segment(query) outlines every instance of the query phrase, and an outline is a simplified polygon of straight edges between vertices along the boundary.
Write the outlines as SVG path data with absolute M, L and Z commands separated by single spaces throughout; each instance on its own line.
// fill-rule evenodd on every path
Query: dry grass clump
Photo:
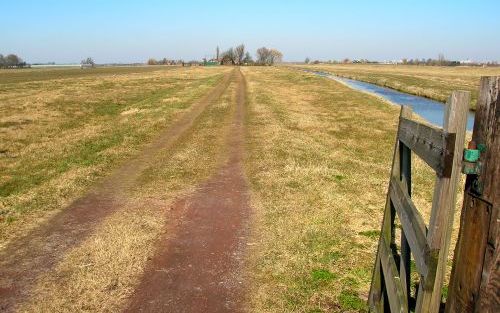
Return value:
M 126 204 L 124 209 L 108 218 L 100 225 L 96 232 L 79 247 L 69 252 L 53 272 L 39 278 L 39 282 L 32 294 L 29 303 L 22 305 L 18 310 L 22 312 L 116 312 L 120 306 L 131 293 L 136 282 L 140 277 L 142 269 L 154 251 L 154 244 L 164 227 L 166 202 L 153 203 L 142 200 Z
M 0 90 L 0 195 L 0 246 L 33 227 L 80 195 L 97 179 L 108 173 L 122 161 L 135 154 L 161 130 L 169 126 L 172 121 L 220 80 L 227 69 L 178 68 L 141 71 L 127 71 L 118 67 L 115 72 L 110 69 L 90 75 L 87 71 L 81 71 L 79 76 L 72 72 L 66 75 L 64 70 L 58 70 L 56 79 L 31 80 L 30 75 L 38 75 L 38 71 L 22 72 L 26 77 L 4 84 Z M 8 73 L 0 73 L 5 80 Z M 168 102 L 162 101 L 167 98 L 174 99 Z M 11 75 L 18 73 L 12 70 Z
M 219 100 L 213 101 L 196 120 L 193 126 L 183 135 L 172 149 L 160 151 L 151 162 L 128 195 L 128 200 L 123 203 L 123 208 L 104 220 L 90 237 L 80 246 L 75 248 L 69 252 L 55 270 L 40 279 L 29 302 L 20 308 L 21 311 L 34 312 L 116 312 L 121 310 L 139 282 L 144 269 L 156 250 L 165 248 L 158 247 L 156 241 L 162 233 L 169 230 L 170 205 L 177 198 L 190 191 L 203 180 L 208 178 L 218 165 L 223 161 L 225 140 L 234 111 L 235 85 L 234 81 Z
M 470 91 L 472 99 L 471 104 L 471 108 L 475 108 L 477 100 L 480 76 L 485 76 L 500 75 L 500 68 L 464 67 L 466 66 L 454 67 L 422 66 L 388 65 L 362 65 L 358 64 L 346 65 L 309 65 L 308 68 L 322 70 L 334 73 L 338 75 L 387 87 L 416 95 L 425 97 L 439 101 L 446 102 L 453 90 L 463 90 Z
M 381 224 L 399 112 L 398 108 L 387 104 L 372 96 L 354 91 L 339 83 L 285 68 L 249 68 L 245 70 L 249 87 L 247 172 L 252 186 L 253 204 L 256 210 L 248 271 L 252 281 L 250 311 L 261 312 L 358 312 L 367 310 L 366 302 Z M 416 185 L 414 194 L 427 217 L 431 203 L 433 178 L 431 170 L 416 161 L 413 169 Z

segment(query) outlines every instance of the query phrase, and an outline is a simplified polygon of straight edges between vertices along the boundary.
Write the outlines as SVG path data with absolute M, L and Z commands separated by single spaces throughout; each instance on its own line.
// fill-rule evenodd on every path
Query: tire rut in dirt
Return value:
M 148 167 L 149 162 L 159 151 L 172 147 L 183 133 L 191 127 L 196 119 L 210 103 L 220 98 L 228 87 L 236 71 L 232 71 L 224 76 L 223 80 L 206 95 L 194 104 L 191 109 L 164 131 L 136 157 L 126 162 L 109 176 L 105 178 L 85 195 L 75 201 L 44 224 L 23 237 L 11 242 L 0 253 L 0 312 L 9 312 L 15 310 L 15 306 L 27 298 L 38 277 L 44 273 L 49 272 L 62 258 L 67 251 L 79 244 L 89 236 L 102 219 L 121 208 L 127 199 L 127 193 L 141 173 Z
M 238 70 L 236 95 L 237 107 L 227 142 L 228 150 L 228 161 L 206 182 L 197 188 L 194 193 L 176 202 L 173 211 L 177 216 L 171 219 L 169 230 L 158 243 L 158 251 L 147 268 L 140 284 L 131 299 L 126 312 L 243 312 L 244 298 L 243 293 L 245 285 L 242 275 L 242 265 L 246 243 L 247 229 L 250 212 L 248 186 L 243 169 L 244 141 L 243 128 L 245 105 L 246 83 L 242 74 Z

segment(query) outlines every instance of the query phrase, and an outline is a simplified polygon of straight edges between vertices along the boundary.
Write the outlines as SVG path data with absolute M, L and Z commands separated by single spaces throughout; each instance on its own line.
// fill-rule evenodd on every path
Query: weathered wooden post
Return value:
M 482 150 L 478 164 L 467 177 L 466 181 L 459 236 L 456 248 L 449 291 L 449 296 L 446 306 L 446 312 L 500 312 L 500 245 L 499 210 L 500 206 L 500 77 L 482 77 L 472 139 Z

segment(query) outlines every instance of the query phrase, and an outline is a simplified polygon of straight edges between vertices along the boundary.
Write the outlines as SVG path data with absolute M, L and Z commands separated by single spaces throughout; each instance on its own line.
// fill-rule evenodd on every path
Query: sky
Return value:
M 243 43 L 251 53 L 263 46 L 275 48 L 283 52 L 285 61 L 302 61 L 307 57 L 320 60 L 343 59 L 398 60 L 402 58 L 437 58 L 440 52 L 448 59 L 459 60 L 471 59 L 477 61 L 500 60 L 500 0 L 410 1 L 303 0 L 190 1 L 66 0 L 0 0 L 0 54 L 16 53 L 29 63 L 45 62 L 72 63 L 91 56 L 97 63 L 145 62 L 149 57 L 191 60 L 213 57 L 217 46 L 223 49 Z

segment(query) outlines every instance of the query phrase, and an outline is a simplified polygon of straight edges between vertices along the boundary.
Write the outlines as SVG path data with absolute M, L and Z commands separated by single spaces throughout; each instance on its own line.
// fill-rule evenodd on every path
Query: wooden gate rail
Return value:
M 457 185 L 461 169 L 461 163 L 465 137 L 466 122 L 470 93 L 458 91 L 453 93 L 446 106 L 444 125 L 443 129 L 437 129 L 412 120 L 412 110 L 408 107 L 402 107 L 400 117 L 397 138 L 394 151 L 393 162 L 384 216 L 369 298 L 370 312 L 408 312 L 413 309 L 417 312 L 438 312 L 441 304 L 441 291 L 449 245 Z M 413 152 L 430 166 L 437 173 L 430 221 L 428 229 L 424 220 L 411 199 L 411 152 Z M 413 297 L 410 293 L 411 255 L 413 255 L 420 280 L 417 293 Z M 395 219 L 396 213 L 401 223 L 401 252 L 398 256 L 395 240 Z M 410 307 L 416 302 L 416 308 Z

